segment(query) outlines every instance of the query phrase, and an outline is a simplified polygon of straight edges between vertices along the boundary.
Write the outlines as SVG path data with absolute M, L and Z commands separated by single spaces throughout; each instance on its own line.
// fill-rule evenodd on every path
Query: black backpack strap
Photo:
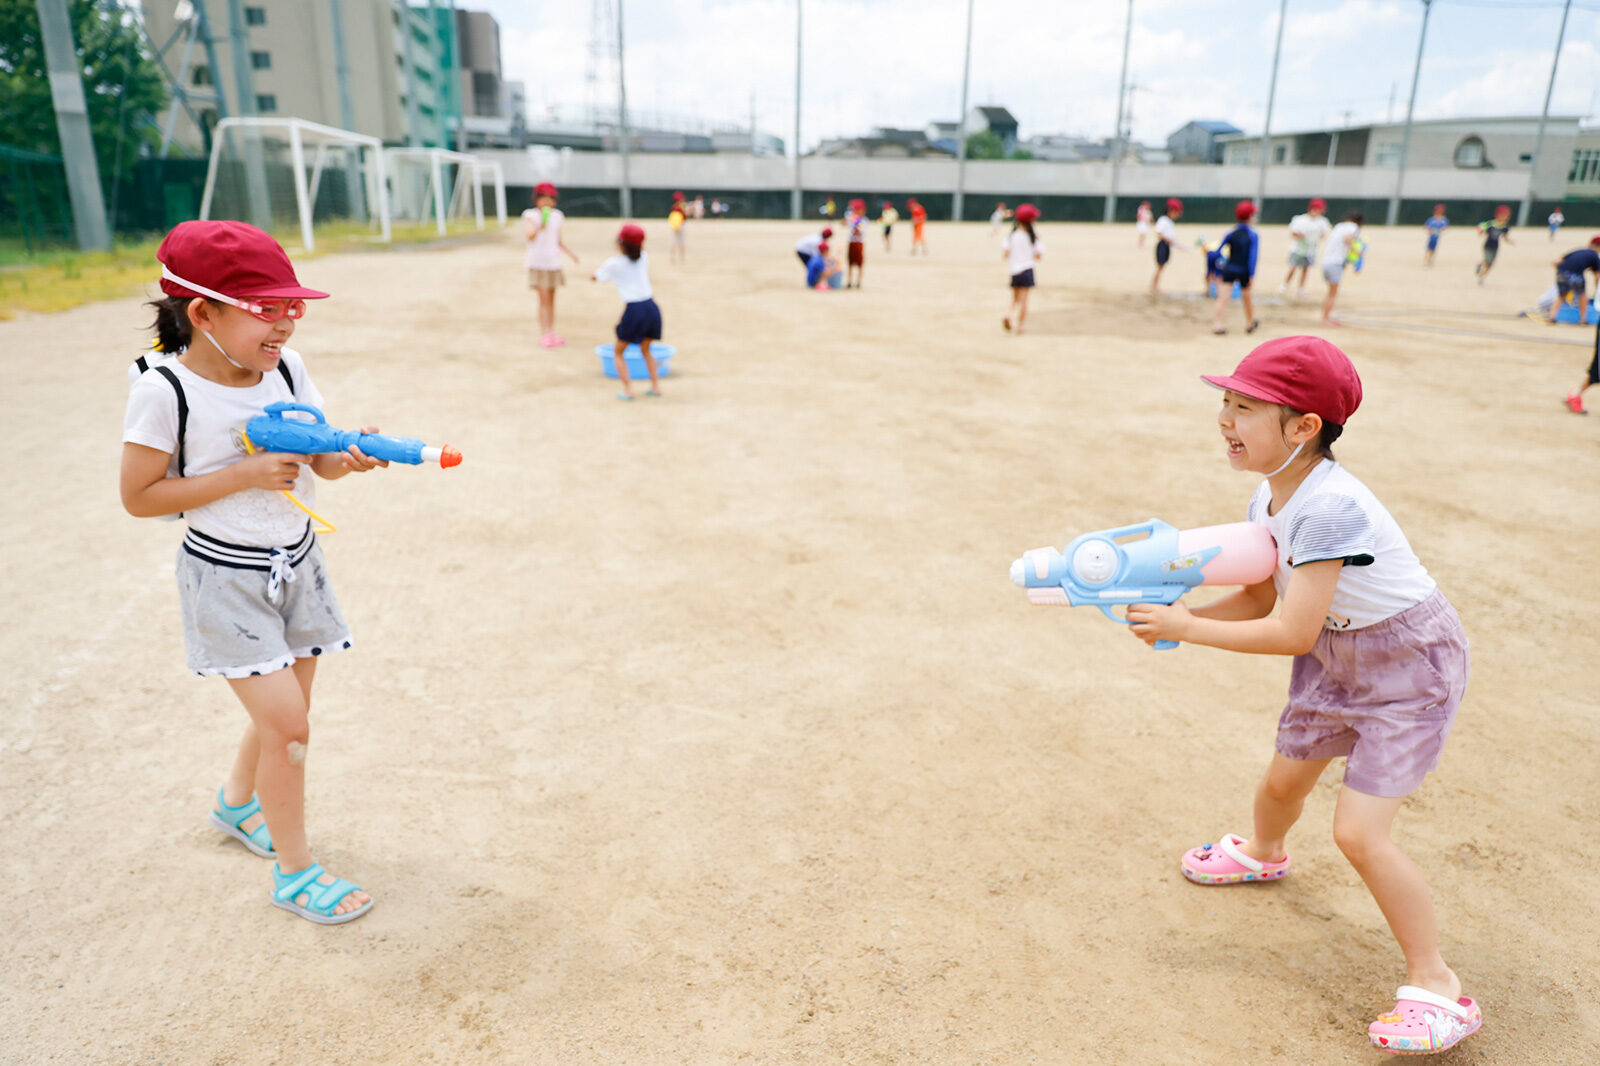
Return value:
M 293 378 L 286 362 L 280 359 L 277 369 L 283 378 L 290 392 L 292 397 L 295 393 L 295 387 Z
M 141 374 L 149 370 L 150 365 L 146 357 L 142 355 L 135 360 L 135 365 L 139 370 Z
M 185 464 L 184 445 L 188 412 L 188 407 L 184 390 L 177 376 L 168 366 L 162 365 L 154 367 L 167 380 L 176 394 L 178 418 L 177 447 L 179 477 L 184 476 Z M 140 363 L 145 362 L 141 356 Z

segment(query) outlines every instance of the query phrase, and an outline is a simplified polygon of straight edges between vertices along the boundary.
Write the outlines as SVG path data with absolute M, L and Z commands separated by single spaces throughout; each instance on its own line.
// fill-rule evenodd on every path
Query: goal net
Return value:
M 473 155 L 437 148 L 386 148 L 386 168 L 391 180 L 393 218 L 420 226 L 431 225 L 439 235 L 445 235 L 449 224 L 470 222 L 477 230 L 486 227 L 484 183 L 491 181 L 500 224 L 505 223 L 504 180 L 499 165 L 486 162 Z
M 245 220 L 282 238 L 297 236 L 304 251 L 315 250 L 316 230 L 363 234 L 385 241 L 390 240 L 390 217 L 382 145 L 378 139 L 297 119 L 224 118 L 215 129 L 200 218 Z

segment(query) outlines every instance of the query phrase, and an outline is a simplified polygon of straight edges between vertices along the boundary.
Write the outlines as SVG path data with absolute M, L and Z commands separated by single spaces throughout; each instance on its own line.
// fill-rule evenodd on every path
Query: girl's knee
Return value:
M 1341 819 L 1336 816 L 1333 829 L 1335 843 L 1348 860 L 1359 869 L 1391 844 L 1387 831 L 1352 818 Z

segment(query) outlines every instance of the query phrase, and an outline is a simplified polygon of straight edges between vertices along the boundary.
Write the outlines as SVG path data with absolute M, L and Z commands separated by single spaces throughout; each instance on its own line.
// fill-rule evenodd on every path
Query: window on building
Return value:
M 1283 145 L 1273 147 L 1273 162 L 1277 164 L 1281 164 L 1285 162 L 1287 157 L 1287 146 Z
M 1401 158 L 1400 144 L 1392 142 L 1378 143 L 1374 149 L 1374 164 L 1378 166 L 1398 166 Z
M 1574 153 L 1567 181 L 1573 184 L 1600 184 L 1600 149 L 1576 149 Z
M 276 94 L 258 94 L 256 97 L 256 109 L 258 113 L 266 114 L 275 113 L 277 110 Z
M 252 70 L 266 70 L 271 69 L 271 56 L 269 52 L 263 51 L 252 51 L 250 54 Z
M 266 24 L 266 12 L 265 8 L 259 7 L 244 7 L 246 25 L 259 26 Z
M 201 65 L 193 68 L 191 79 L 192 86 L 208 86 L 212 84 L 211 73 L 209 67 Z
M 1481 168 L 1485 166 L 1485 149 L 1484 142 L 1476 136 L 1471 136 L 1462 140 L 1457 146 L 1454 153 L 1454 165 L 1459 168 Z

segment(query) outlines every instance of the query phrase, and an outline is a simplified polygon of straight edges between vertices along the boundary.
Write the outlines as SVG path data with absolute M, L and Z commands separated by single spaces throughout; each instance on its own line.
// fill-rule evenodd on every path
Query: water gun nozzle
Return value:
M 440 458 L 440 464 L 442 468 L 449 468 L 459 465 L 463 460 L 462 454 L 457 450 L 447 445 L 442 448 Z

